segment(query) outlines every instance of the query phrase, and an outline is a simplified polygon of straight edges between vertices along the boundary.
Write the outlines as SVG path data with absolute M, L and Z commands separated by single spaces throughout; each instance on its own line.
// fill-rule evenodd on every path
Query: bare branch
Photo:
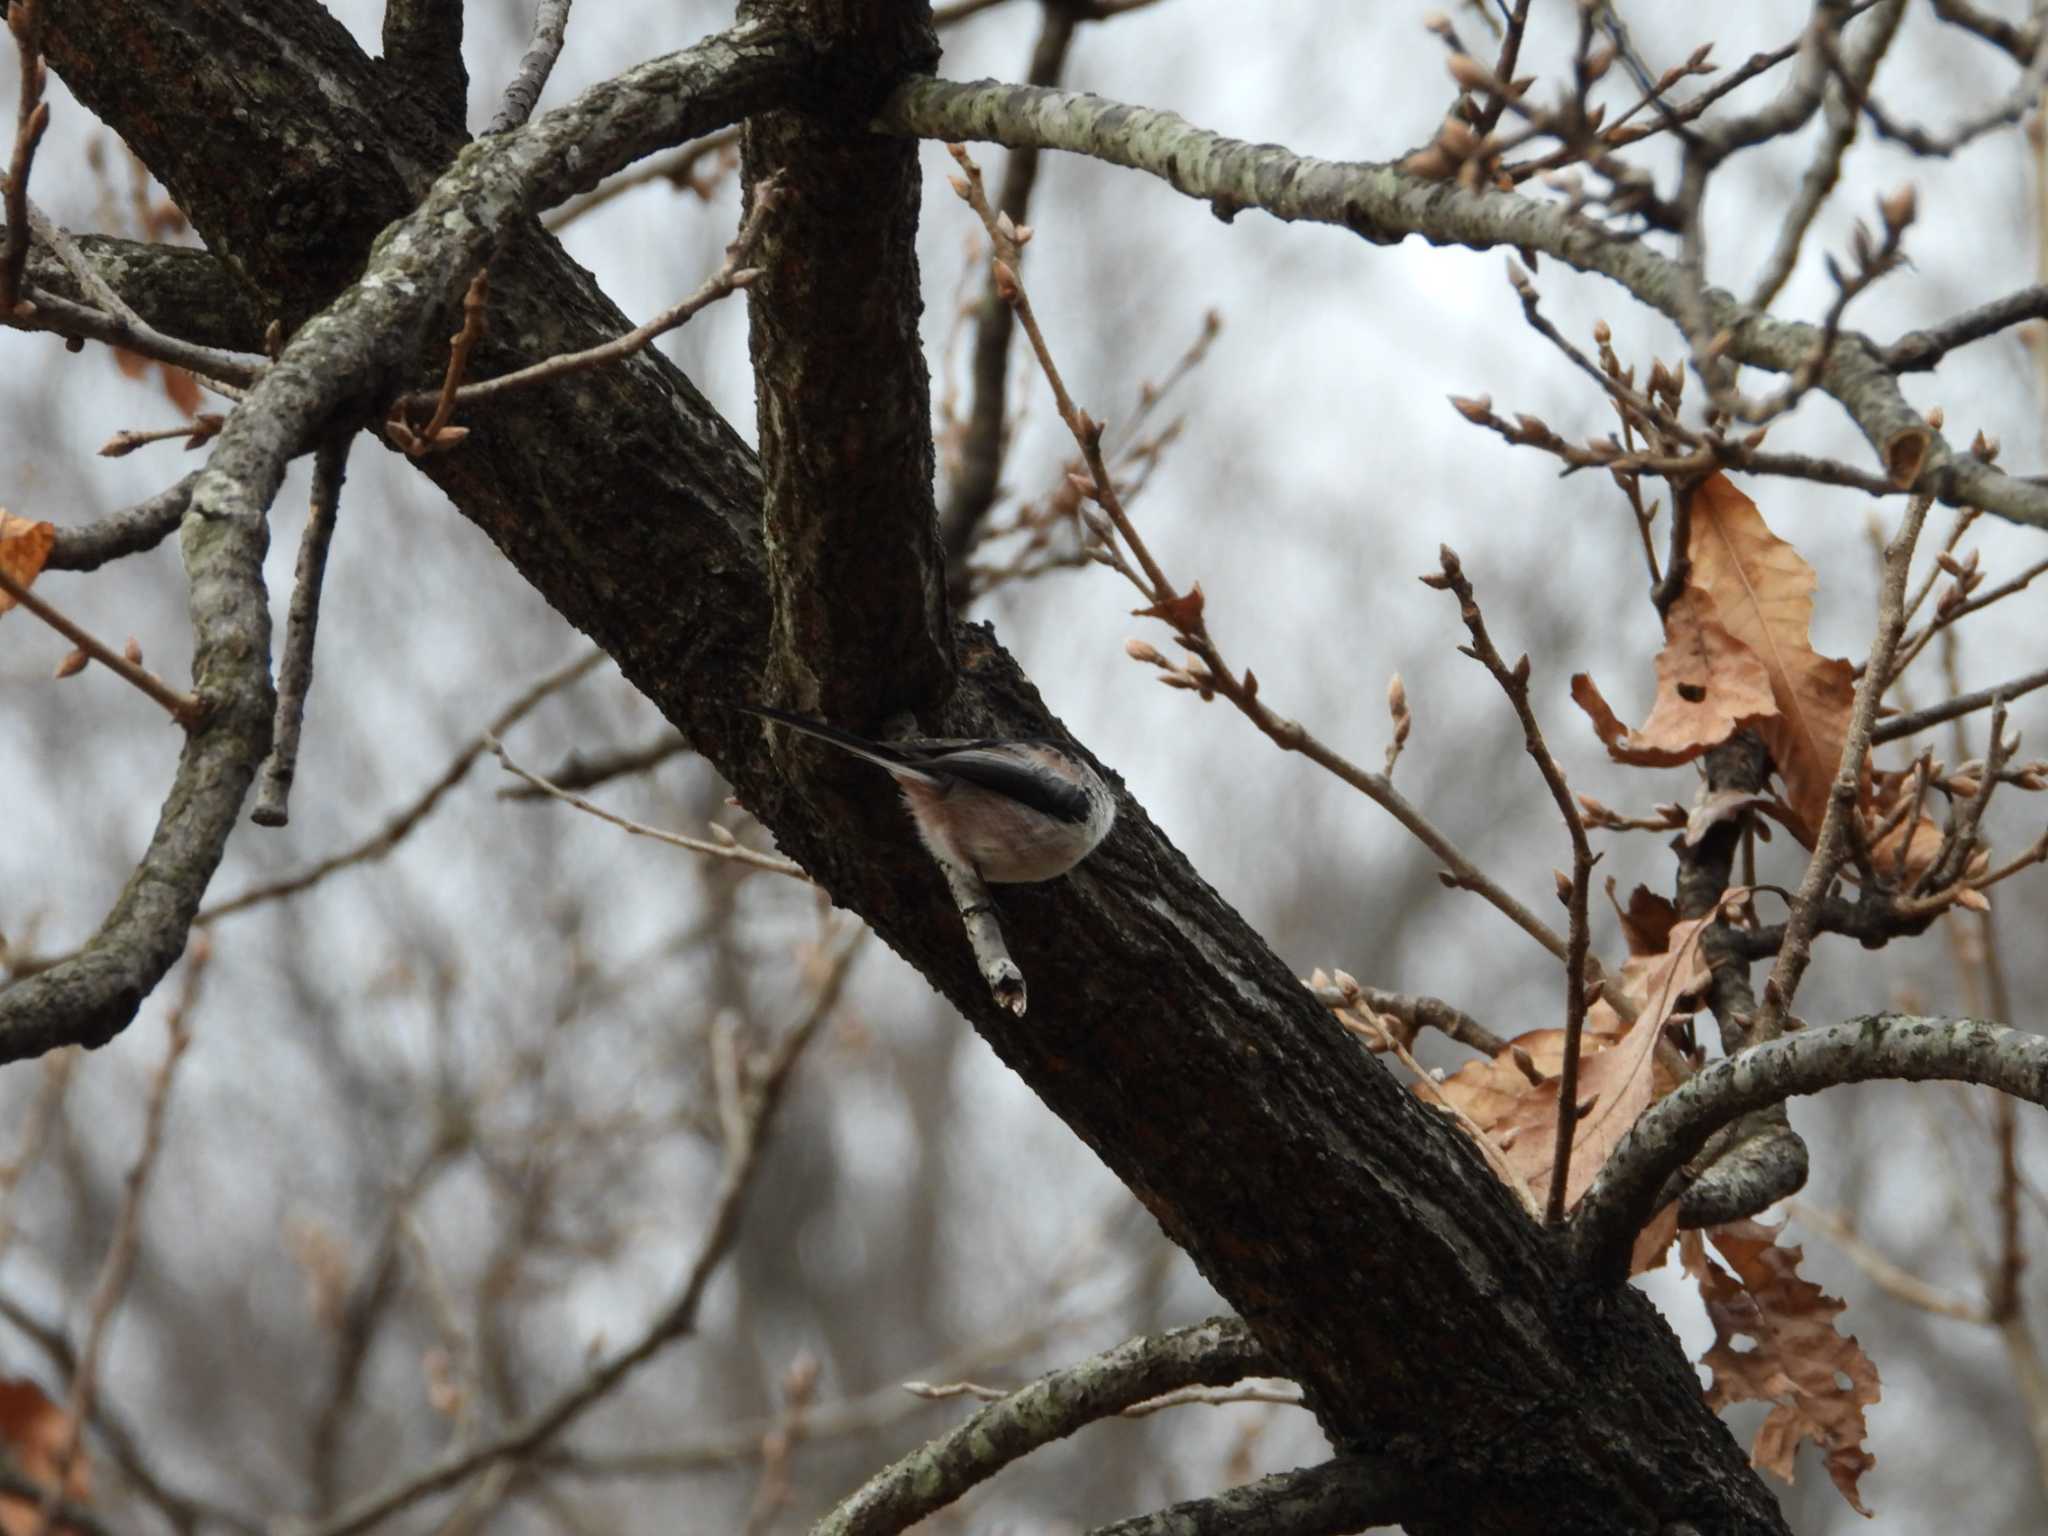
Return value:
M 563 47 L 572 0 L 538 0 L 530 43 L 514 78 L 507 87 L 504 103 L 490 125 L 488 132 L 499 133 L 521 126 L 530 116 Z
M 59 528 L 44 569 L 53 570 L 90 571 L 114 560 L 151 549 L 176 530 L 185 513 L 199 472 L 195 471 L 160 493 L 90 524 Z
M 284 654 L 278 672 L 278 710 L 272 749 L 261 775 L 252 819 L 259 825 L 279 828 L 289 822 L 288 800 L 295 773 L 303 716 L 313 676 L 314 649 L 327 556 L 336 521 L 352 433 L 344 432 L 316 454 L 309 515 L 302 536 L 289 612 Z
M 1756 314 L 1722 291 L 1693 285 L 1684 267 L 1639 240 L 1626 240 L 1567 208 L 1493 189 L 1468 190 L 1386 165 L 1327 161 L 1223 137 L 1194 127 L 1174 114 L 1061 91 L 919 79 L 898 87 L 876 113 L 876 128 L 953 141 L 980 140 L 1066 149 L 1154 175 L 1228 216 L 1256 206 L 1281 219 L 1334 223 L 1378 244 L 1413 233 L 1482 250 L 1507 245 L 1551 255 L 1576 269 L 1608 275 L 1648 306 L 1713 339 L 1726 360 L 1791 374 L 1816 355 L 1822 328 Z M 1917 490 L 1953 505 L 1976 505 L 2011 521 L 2048 528 L 2048 489 L 1951 450 L 1905 399 L 1876 347 L 1859 333 L 1843 330 L 1814 384 L 1842 404 L 1876 450 L 1883 469 L 1865 488 Z M 1812 94 L 1816 104 L 1823 70 L 1817 61 Z
M 1930 328 L 1909 331 L 1879 352 L 1885 365 L 1897 373 L 1932 371 L 1949 352 L 1997 334 L 2025 321 L 2048 319 L 2048 284 L 2037 284 L 1990 301 Z
M 1991 1321 L 1990 1311 L 1980 1302 L 1960 1299 L 1945 1293 L 1896 1265 L 1862 1239 L 1844 1214 L 1795 1200 L 1788 1209 L 1795 1220 L 1818 1229 L 1882 1292 L 1923 1311 L 1963 1321 L 1983 1324 Z
M 1447 546 L 1440 547 L 1440 576 L 1424 578 L 1425 584 L 1448 589 L 1456 596 L 1473 644 L 1460 648 L 1483 664 L 1506 695 L 1523 729 L 1525 749 L 1547 785 L 1566 825 L 1574 860 L 1568 899 L 1568 948 L 1566 958 L 1565 1043 L 1561 1062 L 1554 1160 L 1544 1220 L 1554 1226 L 1563 1220 L 1570 1161 L 1577 1125 L 1579 1056 L 1588 1001 L 1586 982 L 1590 945 L 1589 900 L 1591 872 L 1595 862 L 1578 805 L 1543 736 L 1530 701 L 1528 656 L 1509 666 L 1492 643 L 1472 585 L 1455 553 Z
M 414 801 L 395 815 L 377 833 L 293 876 L 246 890 L 200 911 L 194 921 L 204 925 L 240 911 L 297 894 L 340 869 L 381 858 L 418 825 L 462 778 L 493 737 L 507 730 L 551 694 L 575 682 L 609 659 L 604 652 L 593 649 L 536 681 L 493 719 L 489 726 L 457 754 L 441 775 Z
M 146 668 L 105 644 L 4 570 L 0 568 L 0 592 L 68 639 L 85 655 L 117 675 L 162 707 L 178 724 L 190 730 L 204 718 L 205 708 L 198 696 L 178 692 Z
M 705 1287 L 735 1240 L 760 1156 L 798 1059 L 834 1009 L 866 929 L 857 927 L 822 957 L 806 1011 L 787 1032 L 746 1090 L 741 1137 L 728 1151 L 706 1232 L 676 1294 L 633 1343 L 612 1355 L 579 1382 L 505 1432 L 473 1448 L 450 1455 L 428 1469 L 361 1498 L 331 1518 L 310 1527 L 305 1536 L 353 1536 L 430 1496 L 454 1488 L 476 1473 L 540 1449 L 669 1344 L 692 1333 Z
M 741 134 L 737 124 L 704 137 L 672 153 L 631 169 L 553 210 L 542 221 L 551 234 L 631 190 L 660 180 L 679 190 L 689 190 L 708 203 L 723 171 L 735 161 Z M 714 160 L 713 171 L 699 177 L 697 165 L 706 159 Z
M 1189 1384 L 1225 1385 L 1249 1375 L 1272 1375 L 1272 1364 L 1246 1327 L 1235 1319 L 1216 1319 L 1154 1336 L 1137 1338 L 1081 1363 L 1055 1371 L 987 1406 L 953 1430 L 878 1474 L 813 1528 L 813 1536 L 891 1536 L 957 1500 L 970 1488 L 1038 1448 L 1126 1408 Z
M 495 755 L 506 770 L 541 793 L 637 836 L 642 836 L 684 850 L 783 875 L 808 883 L 811 877 L 793 861 L 735 844 L 697 839 L 620 817 L 535 775 L 512 760 L 494 733 L 486 732 L 482 744 Z
M 1752 1031 L 1752 1039 L 1766 1041 L 1778 1036 L 1810 959 L 1822 898 L 1836 877 L 1847 851 L 1850 824 L 1856 815 L 1877 708 L 1904 625 L 1905 591 L 1912 555 L 1930 503 L 1928 498 L 1915 496 L 1886 552 L 1877 628 L 1863 678 L 1859 681 L 1838 768 L 1806 872 L 1788 918 L 1785 934 Z
M 1838 73 L 1825 87 L 1823 105 L 1824 127 L 1820 143 L 1806 169 L 1797 192 L 1781 223 L 1777 240 L 1749 300 L 1751 309 L 1766 310 L 1790 277 L 1814 221 L 1837 182 L 1844 156 L 1856 137 L 1860 106 L 1867 99 L 1872 79 L 1892 41 L 1905 8 L 1902 0 L 1885 0 L 1871 24 L 1860 31 L 1854 57 L 1841 61 Z
M 2048 1108 L 2048 1038 L 1980 1020 L 1883 1013 L 1787 1034 L 1714 1062 L 1645 1113 L 1604 1166 L 1571 1223 L 1575 1261 L 1591 1284 L 1621 1284 L 1634 1235 L 1649 1217 L 1664 1180 L 1701 1149 L 1716 1130 L 1748 1112 L 1835 1086 L 1873 1080 L 1978 1082 Z
M 744 264 L 784 194 L 779 184 L 771 178 L 756 186 L 754 203 L 734 241 L 728 246 L 720 269 L 685 300 L 611 341 L 575 353 L 559 354 L 511 373 L 444 391 L 439 395 L 424 392 L 404 397 L 400 409 L 435 408 L 435 421 L 442 421 L 441 402 L 446 400 L 449 415 L 456 406 L 477 404 L 523 387 L 601 367 L 634 354 L 662 335 L 681 326 L 708 306 L 749 285 L 757 271 Z
M 182 538 L 194 631 L 193 677 L 206 714 L 189 732 L 150 846 L 98 931 L 78 952 L 0 992 L 0 1060 L 17 1060 L 66 1044 L 99 1045 L 127 1025 L 148 993 L 185 951 L 189 931 L 258 766 L 268 751 L 275 699 L 267 672 L 269 617 L 262 579 L 263 530 L 252 520 L 222 510 L 187 523 Z
M 958 605 L 969 596 L 969 559 L 980 526 L 996 498 L 1004 446 L 1008 363 L 1015 311 L 1004 298 L 992 276 L 977 306 L 971 372 L 973 393 L 956 470 L 941 514 L 940 536 L 947 560 L 949 593 Z M 1025 77 L 1030 85 L 1049 87 L 1058 83 L 1079 21 L 1073 6 L 1054 3 L 1044 5 L 1040 29 Z M 1010 150 L 994 209 L 1014 226 L 1025 226 L 1041 153 L 1035 146 Z M 1005 257 L 1014 268 L 1022 257 L 1019 250 Z
M 188 1021 L 210 958 L 210 943 L 201 935 L 188 949 L 183 987 L 167 1018 L 168 1044 L 165 1056 L 151 1081 L 146 1100 L 142 1143 L 127 1176 L 115 1228 L 92 1293 L 85 1335 L 71 1380 L 66 1408 L 64 1438 L 51 1457 L 51 1473 L 32 1527 L 33 1536 L 48 1536 L 69 1486 L 86 1425 L 93 1413 L 100 1366 L 111 1321 L 131 1278 L 139 1245 L 143 1202 L 162 1147 L 171 1086 L 191 1038 Z
M 1076 404 L 1068 392 L 1020 279 L 1001 255 L 1003 243 L 1016 241 L 984 196 L 970 156 L 951 145 L 956 159 L 971 173 L 955 182 L 955 191 L 975 209 L 998 249 L 993 261 L 1000 292 L 1018 314 L 1062 418 L 1079 445 L 1090 474 L 1081 494 L 1100 505 L 1103 514 L 1089 523 L 1099 557 L 1126 578 L 1152 605 L 1142 612 L 1174 626 L 1177 642 L 1200 659 L 1185 669 L 1157 660 L 1170 684 L 1197 691 L 1205 700 L 1219 693 L 1283 750 L 1298 751 L 1384 808 L 1446 865 L 1445 883 L 1476 892 L 1562 961 L 1569 953 L 1565 941 L 1473 863 L 1382 774 L 1369 773 L 1330 749 L 1298 722 L 1278 716 L 1260 699 L 1257 679 L 1249 669 L 1237 674 L 1225 661 L 1205 623 L 1200 586 L 1181 592 L 1164 572 L 1129 517 L 1102 454 L 1103 427 Z M 1137 562 L 1135 568 L 1117 546 L 1118 537 Z M 1158 657 L 1148 646 L 1140 660 Z
M 2002 699 L 2007 702 L 2048 685 L 2048 667 L 1993 686 L 1955 695 L 1930 706 L 1884 719 L 1873 727 L 1870 738 L 1873 746 L 1897 740 L 1991 707 Z
M 16 45 L 20 72 L 16 128 L 5 185 L 5 239 L 0 245 L 0 318 L 14 318 L 22 309 L 22 277 L 27 262 L 30 232 L 27 186 L 36 149 L 49 123 L 49 106 L 42 98 L 48 74 L 40 49 L 40 0 L 9 0 L 5 16 Z
M 1268 1476 L 1219 1494 L 1182 1502 L 1153 1513 L 1094 1528 L 1088 1536 L 1233 1536 L 1250 1530 L 1277 1536 L 1332 1536 L 1402 1522 L 1426 1511 L 1436 1501 L 1433 1493 L 1383 1459 L 1354 1456 Z

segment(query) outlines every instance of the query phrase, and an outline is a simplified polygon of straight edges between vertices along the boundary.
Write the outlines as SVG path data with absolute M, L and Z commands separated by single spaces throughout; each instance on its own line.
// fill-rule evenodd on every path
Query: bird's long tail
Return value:
M 922 780 L 929 777 L 903 754 L 885 745 L 871 741 L 817 720 L 772 707 L 736 703 L 733 707 L 829 743 L 895 773 L 909 773 Z

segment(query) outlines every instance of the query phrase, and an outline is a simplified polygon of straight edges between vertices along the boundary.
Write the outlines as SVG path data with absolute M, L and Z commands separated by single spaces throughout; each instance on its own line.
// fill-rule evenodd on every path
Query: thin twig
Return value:
M 203 446 L 220 432 L 225 424 L 225 416 L 217 412 L 202 412 L 190 421 L 170 427 L 154 429 L 128 429 L 115 433 L 97 452 L 104 457 L 122 457 L 148 444 L 182 438 L 187 451 L 195 450 Z
M 1526 653 L 1510 668 L 1491 641 L 1472 585 L 1457 556 L 1447 545 L 1440 547 L 1440 575 L 1424 578 L 1425 584 L 1454 593 L 1473 644 L 1459 649 L 1483 663 L 1508 699 L 1524 731 L 1525 750 L 1538 769 L 1565 822 L 1573 853 L 1573 868 L 1568 899 L 1568 950 L 1565 958 L 1566 980 L 1565 1039 L 1559 1077 L 1557 1129 L 1552 1176 L 1545 1208 L 1545 1222 L 1555 1225 L 1564 1219 L 1566 1186 L 1578 1118 L 1577 1082 L 1580 1050 L 1587 1005 L 1586 964 L 1590 951 L 1590 882 L 1594 859 L 1579 806 L 1546 743 L 1531 704 L 1528 684 L 1530 664 Z
M 940 539 L 947 565 L 949 596 L 958 605 L 973 595 L 969 561 L 982 525 L 997 496 L 1006 439 L 1006 393 L 1015 310 L 1003 297 L 993 273 L 977 305 L 971 368 L 972 398 L 940 522 Z M 1021 246 L 1042 152 L 1028 145 L 1007 152 L 1001 189 L 993 206 L 1015 236 L 1000 244 L 996 254 L 1016 269 L 1021 259 Z M 1025 78 L 1033 86 L 1058 85 L 1078 24 L 1078 15 L 1070 5 L 1046 3 Z
M 1511 99 L 1511 92 L 1520 50 L 1526 29 L 1530 0 L 1514 0 L 1514 6 L 1508 17 L 1500 51 L 1492 71 L 1493 76 L 1506 88 L 1494 93 L 1472 126 L 1475 133 L 1483 137 L 1496 128 Z
M 563 47 L 572 0 L 538 0 L 529 46 L 513 79 L 507 87 L 504 102 L 487 131 L 494 134 L 519 127 L 529 118 Z
M 1507 1053 L 1509 1041 L 1446 1001 L 1435 997 L 1398 993 L 1370 987 L 1360 987 L 1360 995 L 1376 1014 L 1393 1017 L 1410 1030 L 1410 1038 L 1423 1027 L 1431 1028 L 1491 1059 Z
M 441 388 L 430 394 L 406 396 L 397 404 L 385 425 L 386 434 L 410 457 L 418 459 L 431 452 L 454 446 L 467 436 L 467 428 L 450 426 L 470 354 L 484 333 L 489 287 L 488 267 L 478 269 L 465 292 L 460 329 L 450 338 L 450 351 Z M 431 415 L 425 427 L 415 433 L 404 418 L 408 407 L 431 405 Z
M 272 749 L 261 773 L 251 820 L 262 826 L 281 827 L 289 823 L 289 793 L 294 779 L 304 712 L 313 676 L 314 651 L 324 573 L 337 515 L 352 432 L 345 431 L 316 452 L 310 510 L 302 535 L 287 625 L 285 644 L 277 680 L 277 707 Z
M 70 1482 L 86 1424 L 93 1415 L 100 1366 L 111 1320 L 128 1286 L 139 1245 L 143 1202 L 162 1147 L 170 1093 L 179 1063 L 191 1041 L 189 1018 L 211 955 L 210 941 L 201 934 L 188 947 L 181 990 L 167 1017 L 168 1044 L 165 1056 L 151 1081 L 145 1108 L 142 1144 L 127 1176 L 113 1235 L 94 1287 L 85 1334 L 68 1392 L 64 1438 L 51 1459 L 51 1472 L 31 1536 L 48 1536 Z
M 771 177 L 755 185 L 755 201 L 735 240 L 727 248 L 721 268 L 686 299 L 621 336 L 582 351 L 560 354 L 504 375 L 459 387 L 438 397 L 425 392 L 404 397 L 400 408 L 422 408 L 438 399 L 447 402 L 447 410 L 480 403 L 517 389 L 601 367 L 637 353 L 659 336 L 687 322 L 706 307 L 749 285 L 760 270 L 743 264 L 785 192 L 778 178 Z M 440 406 L 436 405 L 436 420 L 442 419 Z
M 690 743 L 671 728 L 652 741 L 640 746 L 616 749 L 586 758 L 573 751 L 561 766 L 544 776 L 555 788 L 574 791 L 588 790 L 618 778 L 643 773 L 675 757 L 692 751 Z M 529 802 L 551 797 L 546 792 L 524 784 L 499 789 L 498 799 Z
M 1063 382 L 1024 289 L 1012 269 L 998 259 L 1000 291 L 1015 308 L 1063 419 L 1080 445 L 1092 479 L 1082 493 L 1100 506 L 1105 517 L 1083 512 L 1099 541 L 1098 557 L 1124 575 L 1152 604 L 1144 613 L 1174 625 L 1178 642 L 1199 658 L 1199 669 L 1180 670 L 1177 685 L 1198 690 L 1205 699 L 1220 693 L 1283 750 L 1299 752 L 1382 807 L 1444 863 L 1446 883 L 1478 893 L 1561 961 L 1568 956 L 1567 942 L 1467 858 L 1382 774 L 1370 773 L 1336 753 L 1297 722 L 1277 716 L 1259 700 L 1257 679 L 1248 669 L 1240 676 L 1227 667 L 1203 620 L 1200 585 L 1183 594 L 1168 579 L 1128 517 L 1101 454 L 1103 428 L 1075 405 Z M 994 239 L 1000 232 L 998 218 L 981 191 L 980 178 L 964 148 L 948 147 L 969 174 L 955 181 L 955 190 L 978 214 Z M 1119 536 L 1139 565 L 1134 570 L 1116 544 Z
M 763 853 L 740 844 L 705 841 L 620 817 L 535 775 L 512 760 L 495 734 L 486 733 L 484 743 L 508 772 L 544 794 L 633 835 L 647 837 L 670 846 L 783 875 L 809 884 L 810 876 L 797 864 L 780 856 Z
M 1838 72 L 1826 89 L 1822 109 L 1825 122 L 1821 142 L 1802 177 L 1800 187 L 1784 217 L 1771 254 L 1748 302 L 1751 308 L 1762 312 L 1774 301 L 1790 277 L 1814 221 L 1838 181 L 1843 158 L 1855 139 L 1859 120 L 1858 108 L 1867 98 L 1871 81 L 1895 34 L 1904 7 L 1903 0 L 1892 0 L 1879 8 L 1877 19 L 1864 33 L 1853 60 L 1834 59 Z
M 1951 350 L 1988 338 L 2025 321 L 2048 319 L 2048 283 L 2037 283 L 1956 315 L 1935 326 L 1906 333 L 1878 352 L 1879 361 L 1896 373 L 1933 370 Z
M 2048 667 L 1997 685 L 1954 696 L 1930 706 L 1882 720 L 1871 731 L 1872 746 L 1894 741 L 1990 707 L 2001 698 L 2009 702 L 2025 694 L 2048 685 Z
M 475 1473 L 540 1449 L 669 1344 L 693 1332 L 704 1289 L 735 1240 L 761 1153 L 798 1059 L 835 1008 L 866 929 L 854 928 L 849 936 L 821 954 L 807 1009 L 780 1041 L 747 1090 L 746 1117 L 740 1142 L 729 1150 L 705 1232 L 677 1294 L 635 1340 L 542 1408 L 499 1436 L 359 1500 L 332 1518 L 309 1528 L 304 1536 L 354 1536 L 427 1497 L 457 1486 Z
M 741 136 L 738 124 L 699 139 L 660 159 L 649 161 L 615 177 L 548 214 L 542 222 L 549 233 L 557 233 L 565 227 L 630 190 L 662 180 L 679 189 L 688 189 L 708 203 L 723 170 L 736 155 Z M 717 159 L 720 169 L 703 178 L 696 174 L 696 164 L 708 157 Z
M 1899 1267 L 1862 1240 L 1849 1220 L 1843 1214 L 1796 1200 L 1789 1206 L 1793 1218 L 1820 1231 L 1884 1293 L 1924 1311 L 1962 1321 L 1983 1324 L 1993 1320 L 1982 1303 L 1951 1296 Z
M 756 1493 L 741 1536 L 760 1536 L 771 1528 L 775 1517 L 789 1502 L 793 1489 L 790 1468 L 795 1449 L 807 1435 L 809 1413 L 815 1402 L 820 1371 L 817 1357 L 806 1352 L 799 1355 L 785 1372 L 782 1384 L 783 1407 L 771 1428 L 763 1435 L 760 1473 Z
M 1858 683 L 1842 753 L 1808 866 L 1788 915 L 1784 937 L 1751 1032 L 1752 1043 L 1776 1039 L 1810 960 L 1822 902 L 1845 857 L 1848 824 L 1856 812 L 1878 704 L 1904 624 L 1904 599 L 1910 560 L 1932 499 L 1918 495 L 1910 501 L 1899 530 L 1887 546 L 1876 633 L 1864 676 Z
M 410 833 L 463 777 L 494 736 L 508 729 L 549 696 L 582 678 L 608 659 L 604 651 L 593 649 L 572 662 L 538 679 L 493 719 L 485 731 L 458 752 L 445 770 L 416 800 L 396 814 L 377 833 L 295 875 L 249 889 L 200 911 L 194 924 L 205 926 L 223 917 L 263 904 L 296 895 L 340 869 L 381 858 Z
M 0 248 L 0 316 L 13 316 L 22 304 L 22 278 L 28 255 L 30 231 L 27 186 L 36 149 L 49 122 L 49 106 L 42 98 L 48 72 L 40 50 L 41 17 L 39 0 L 13 0 L 7 7 L 7 21 L 18 51 L 20 74 L 16 130 L 6 180 L 4 206 L 7 225 L 4 246 Z
M 166 334 L 133 317 L 133 311 L 110 312 L 72 301 L 36 287 L 29 290 L 32 312 L 15 311 L 11 318 L 0 311 L 0 323 L 25 331 L 46 332 L 70 339 L 95 341 L 187 371 L 216 392 L 238 401 L 241 389 L 259 380 L 266 365 Z
M 87 656 L 119 676 L 164 708 L 179 725 L 191 729 L 204 718 L 204 702 L 195 695 L 178 692 L 146 669 L 107 646 L 4 571 L 0 569 L 0 590 L 85 652 Z
M 16 1232 L 15 1194 L 24 1176 L 42 1155 L 82 1055 L 76 1048 L 54 1051 L 42 1061 L 42 1081 L 27 1113 L 22 1118 L 18 1144 L 13 1157 L 0 1170 L 0 1256 L 4 1256 Z

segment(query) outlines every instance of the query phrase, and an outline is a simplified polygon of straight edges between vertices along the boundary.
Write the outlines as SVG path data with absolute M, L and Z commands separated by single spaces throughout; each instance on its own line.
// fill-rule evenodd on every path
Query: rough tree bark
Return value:
M 931 497 L 930 410 L 917 332 L 915 151 L 864 130 L 893 85 L 933 64 L 922 5 L 816 0 L 755 8 L 746 84 L 751 170 L 782 170 L 802 194 L 798 212 L 779 225 L 752 303 L 765 466 L 658 353 L 525 393 L 478 413 L 466 443 L 421 465 L 459 509 L 724 771 L 783 846 L 947 995 L 997 1052 L 1127 1183 L 1296 1380 L 1335 1443 L 1401 1468 L 1417 1491 L 1416 1531 L 1780 1532 L 1782 1519 L 1655 1309 L 1628 1286 L 1580 1284 L 1561 1235 L 1536 1228 L 1457 1133 L 1398 1086 L 1130 803 L 1107 847 L 1072 879 L 1003 895 L 1004 926 L 1033 991 L 1029 1018 L 1016 1020 L 990 1003 L 940 881 L 869 778 L 791 781 L 760 733 L 717 702 L 789 691 L 875 714 L 911 707 L 933 730 L 1047 731 L 1045 707 L 991 633 L 949 617 Z M 463 147 L 423 81 L 451 76 L 420 51 L 449 41 L 419 32 L 401 67 L 375 62 L 312 0 L 50 0 L 46 44 L 53 69 L 168 185 L 213 253 L 216 288 L 199 334 L 221 341 L 259 314 L 298 328 L 354 283 L 386 225 L 406 214 Z M 494 243 L 490 337 L 473 366 L 483 375 L 616 335 L 630 324 L 529 220 Z M 364 358 L 319 422 L 369 421 L 394 390 L 432 379 L 446 308 L 391 350 Z M 112 261 L 108 274 L 143 311 L 177 322 L 155 285 L 194 282 L 192 258 Z M 470 274 L 441 273 L 449 299 Z

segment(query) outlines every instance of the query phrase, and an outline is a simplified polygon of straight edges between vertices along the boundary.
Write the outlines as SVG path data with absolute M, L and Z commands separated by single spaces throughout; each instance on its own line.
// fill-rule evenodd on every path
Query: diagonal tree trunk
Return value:
M 779 230 L 753 322 L 766 466 L 658 354 L 547 386 L 477 413 L 472 437 L 422 467 L 522 573 L 719 765 L 786 848 L 920 970 L 1134 1191 L 1304 1388 L 1333 1442 L 1390 1457 L 1430 1488 L 1441 1512 L 1412 1522 L 1415 1530 L 1642 1532 L 1685 1520 L 1701 1532 L 1781 1531 L 1781 1518 L 1654 1309 L 1633 1290 L 1575 1287 L 1562 1244 L 1533 1225 L 1455 1132 L 1393 1083 L 1132 804 L 1107 847 L 1072 879 L 1004 894 L 1004 925 L 1033 992 L 1021 1022 L 990 1005 L 938 875 L 905 838 L 897 808 L 865 779 L 793 782 L 719 699 L 791 686 L 853 709 L 920 709 L 928 726 L 1042 732 L 1048 719 L 1035 691 L 985 628 L 950 623 L 932 511 L 928 403 L 917 329 L 915 152 L 862 139 L 863 113 L 905 72 L 930 66 L 921 6 L 819 2 L 760 14 L 733 97 L 751 105 L 750 170 L 784 172 L 803 200 Z M 458 155 L 441 104 L 412 99 L 406 75 L 379 66 L 309 0 L 60 0 L 47 6 L 50 63 L 165 181 L 249 303 L 296 329 L 358 278 L 378 237 Z M 484 374 L 616 334 L 628 324 L 550 239 L 530 223 L 504 230 L 492 263 L 492 330 L 476 366 Z M 377 337 L 321 420 L 372 418 L 396 390 L 431 378 L 449 310 L 407 332 Z M 438 273 L 450 298 L 470 274 Z

